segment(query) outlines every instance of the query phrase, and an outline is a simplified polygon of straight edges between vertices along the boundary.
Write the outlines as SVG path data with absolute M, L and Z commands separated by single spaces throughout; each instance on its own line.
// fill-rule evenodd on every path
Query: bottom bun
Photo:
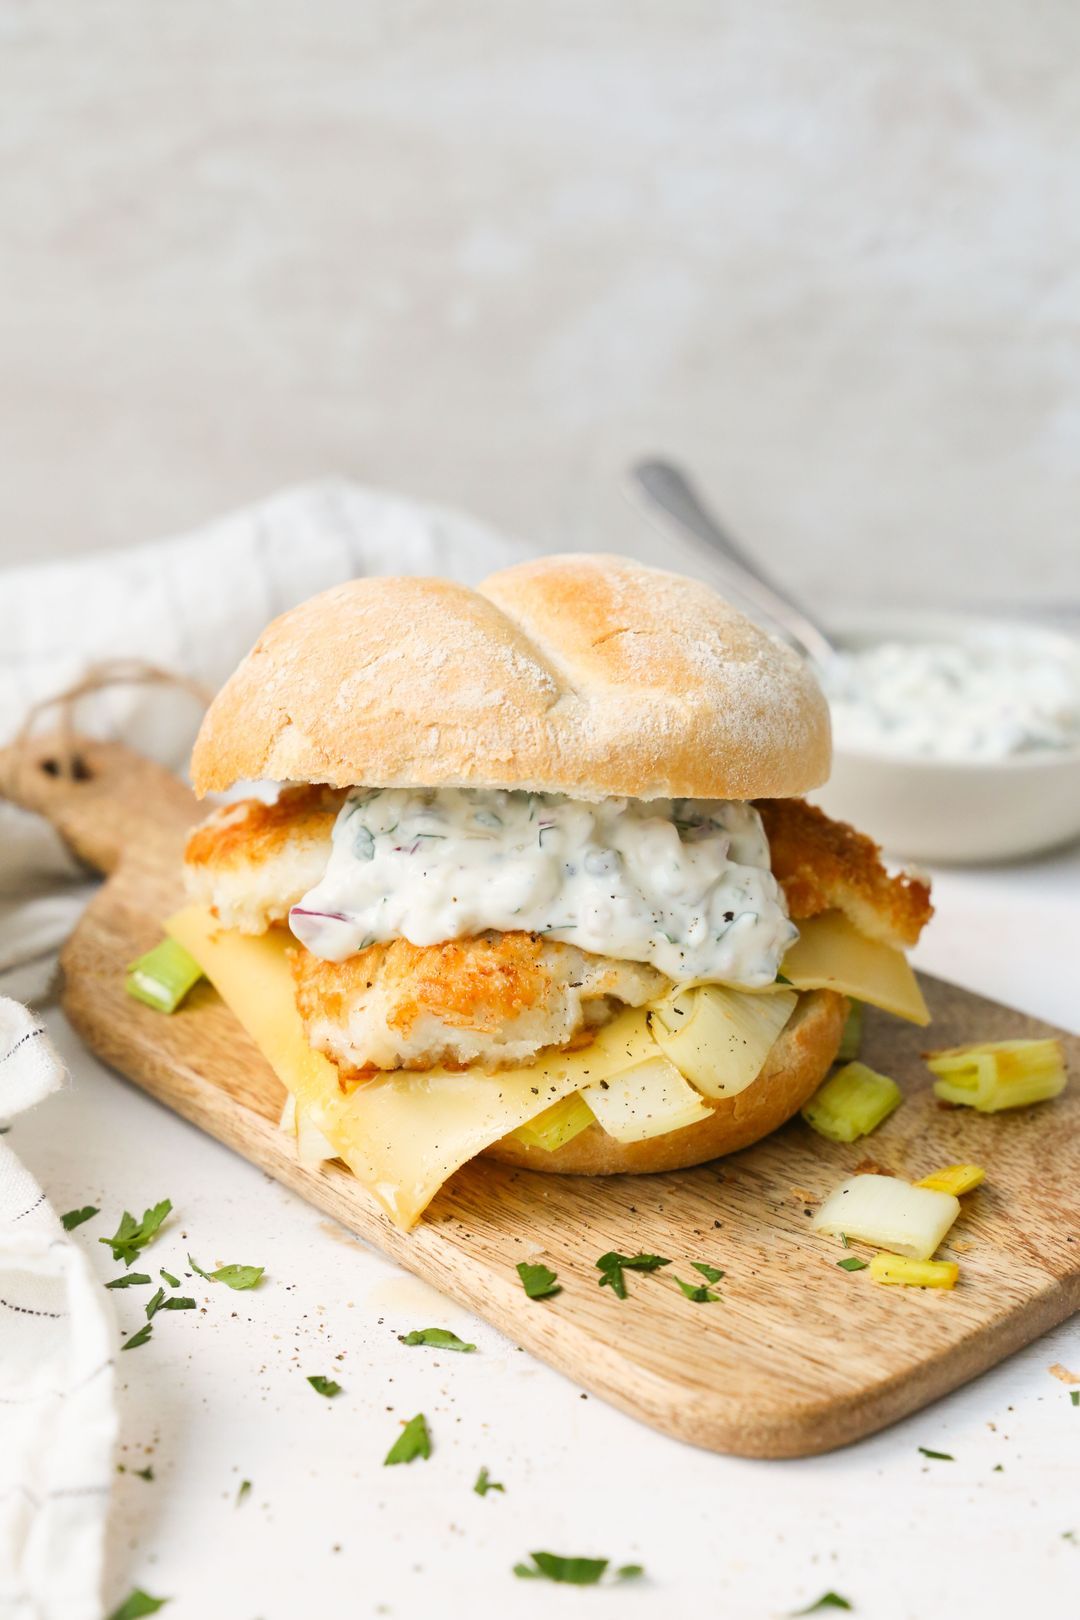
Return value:
M 713 1110 L 710 1118 L 684 1128 L 639 1142 L 620 1143 L 593 1124 L 553 1153 L 526 1145 L 509 1136 L 487 1147 L 485 1155 L 509 1164 L 545 1172 L 590 1175 L 668 1171 L 693 1166 L 746 1147 L 772 1132 L 794 1115 L 817 1088 L 837 1054 L 847 1010 L 845 999 L 832 991 L 818 990 L 802 994 L 790 1019 L 770 1051 L 766 1064 L 754 1082 L 734 1097 L 717 1102 L 703 1099 Z

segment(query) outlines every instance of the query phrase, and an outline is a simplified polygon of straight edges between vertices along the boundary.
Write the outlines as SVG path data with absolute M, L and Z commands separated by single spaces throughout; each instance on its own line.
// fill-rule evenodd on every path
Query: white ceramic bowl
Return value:
M 830 782 L 812 796 L 828 813 L 867 832 L 893 853 L 918 860 L 945 863 L 974 863 L 1016 859 L 1058 846 L 1080 836 L 1080 746 L 1064 751 L 1040 751 L 995 761 L 968 762 L 902 757 L 836 748 Z M 882 641 L 983 641 L 988 631 L 1022 632 L 1026 640 L 1060 654 L 1063 647 L 1080 662 L 1080 644 L 1068 636 L 1043 627 L 951 613 L 882 611 L 837 618 L 833 637 L 841 647 L 856 649 Z

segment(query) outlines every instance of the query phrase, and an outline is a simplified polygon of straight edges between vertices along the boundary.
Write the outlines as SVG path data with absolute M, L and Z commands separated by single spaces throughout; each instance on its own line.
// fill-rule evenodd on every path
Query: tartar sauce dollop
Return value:
M 830 704 L 835 746 L 887 755 L 968 761 L 991 761 L 1043 750 L 1059 750 L 1080 744 L 1080 651 L 1020 633 L 964 642 L 932 643 L 885 642 L 858 650 L 840 653 L 820 674 Z
M 494 930 L 542 933 L 597 954 L 652 964 L 673 979 L 705 978 L 757 988 L 774 981 L 782 954 L 797 936 L 770 866 L 768 843 L 757 812 L 745 802 L 611 799 L 589 804 L 552 794 L 466 789 L 358 789 L 349 794 L 335 822 L 332 851 L 324 877 L 289 914 L 292 932 L 315 955 L 337 962 L 374 943 L 402 937 L 421 947 Z

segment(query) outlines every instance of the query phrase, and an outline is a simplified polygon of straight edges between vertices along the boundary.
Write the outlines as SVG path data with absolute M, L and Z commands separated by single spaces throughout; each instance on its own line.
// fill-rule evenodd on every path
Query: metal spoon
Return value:
M 649 518 L 705 544 L 723 559 L 723 570 L 735 588 L 819 666 L 829 663 L 837 651 L 827 634 L 786 591 L 782 591 L 722 528 L 703 502 L 688 476 L 674 464 L 658 459 L 644 459 L 630 468 L 631 493 L 637 496 Z

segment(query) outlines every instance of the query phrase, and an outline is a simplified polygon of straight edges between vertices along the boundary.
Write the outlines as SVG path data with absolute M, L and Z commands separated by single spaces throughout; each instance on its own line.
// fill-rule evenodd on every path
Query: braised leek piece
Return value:
M 1050 1038 L 977 1044 L 925 1054 L 928 1065 L 937 1078 L 933 1088 L 936 1096 L 946 1102 L 969 1106 L 981 1112 L 995 1112 L 1055 1098 L 1066 1086 L 1067 1076 L 1062 1048 L 1058 1040 Z
M 827 1078 L 801 1110 L 803 1119 L 819 1134 L 833 1141 L 849 1143 L 873 1131 L 902 1102 L 902 1092 L 893 1080 L 874 1071 L 860 1062 L 851 1062 Z
M 882 1252 L 873 1256 L 869 1267 L 872 1279 L 883 1284 L 903 1285 L 928 1288 L 951 1289 L 955 1286 L 959 1270 L 958 1263 L 949 1261 L 918 1260 L 891 1253 Z
M 835 1060 L 840 1063 L 849 1063 L 858 1058 L 861 1043 L 863 1020 L 863 1003 L 852 999 L 849 1003 L 849 1008 Z
M 151 950 L 129 965 L 126 971 L 126 987 L 129 994 L 158 1011 L 169 1014 L 174 1013 L 194 985 L 203 975 L 201 966 L 181 945 L 171 938 L 166 938 Z
M 605 1132 L 620 1142 L 634 1142 L 665 1134 L 708 1118 L 711 1111 L 674 1065 L 658 1054 L 650 1060 L 584 1088 L 581 1095 Z
M 580 1134 L 595 1122 L 595 1116 L 580 1093 L 574 1093 L 555 1103 L 511 1133 L 512 1137 L 527 1147 L 553 1152 Z
M 959 1200 L 950 1194 L 914 1186 L 896 1177 L 865 1173 L 848 1179 L 831 1193 L 813 1219 L 813 1229 L 834 1235 L 842 1234 L 909 1259 L 926 1260 L 934 1253 L 960 1212 Z
M 958 1197 L 980 1185 L 985 1179 L 986 1173 L 983 1168 L 970 1164 L 957 1164 L 944 1167 L 918 1180 L 914 1185 L 937 1191 L 948 1193 Z
M 652 1007 L 649 1022 L 654 1038 L 676 1069 L 704 1095 L 717 1099 L 733 1096 L 746 1089 L 759 1075 L 769 1052 L 794 1009 L 798 997 L 793 990 L 781 990 L 768 995 L 741 993 L 714 984 L 679 991 Z

